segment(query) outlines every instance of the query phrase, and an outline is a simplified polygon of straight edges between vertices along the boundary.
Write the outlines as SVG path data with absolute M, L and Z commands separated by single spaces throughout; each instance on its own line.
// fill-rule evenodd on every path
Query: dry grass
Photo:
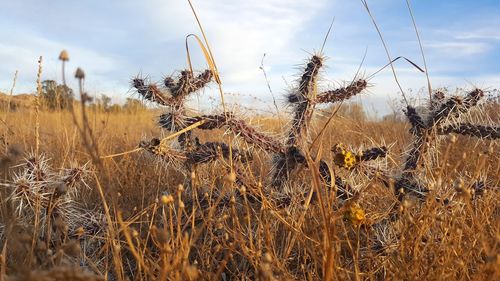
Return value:
M 405 105 L 403 118 L 381 121 L 366 120 L 352 106 L 351 111 L 339 110 L 349 98 L 365 93 L 371 77 L 356 77 L 339 89 L 322 89 L 317 79 L 324 62 L 322 54 L 311 55 L 295 87 L 287 96 L 288 112 L 280 111 L 280 120 L 255 115 L 243 117 L 227 110 L 220 78 L 208 43 L 199 21 L 203 39 L 191 34 L 202 50 L 209 69 L 194 73 L 188 54 L 189 68 L 163 80 L 161 85 L 136 76 L 132 81 L 138 97 L 158 105 L 162 109 L 107 113 L 88 106 L 89 97 L 84 90 L 85 72 L 77 70 L 81 102 L 73 104 L 71 111 L 44 111 L 35 97 L 35 110 L 19 104 L 1 112 L 0 173 L 0 280 L 354 280 L 499 280 L 500 212 L 499 208 L 500 158 L 498 100 L 486 100 L 481 89 L 463 90 L 456 96 L 432 90 L 429 80 L 430 100 L 421 106 Z M 219 112 L 203 114 L 189 110 L 185 100 L 212 82 L 217 82 L 222 104 Z M 61 53 L 63 77 L 68 54 Z
M 303 168 L 290 177 L 285 194 L 270 187 L 270 156 L 261 150 L 254 150 L 254 163 L 243 167 L 242 172 L 247 184 L 238 184 L 225 167 L 223 158 L 211 163 L 196 165 L 190 174 L 182 167 L 156 160 L 144 151 L 102 160 L 100 164 L 87 164 L 85 182 L 90 188 L 80 185 L 72 198 L 80 211 L 69 213 L 63 221 L 46 222 L 46 227 L 14 217 L 15 207 L 6 200 L 16 183 L 13 175 L 25 169 L 23 157 L 35 146 L 34 115 L 31 111 L 10 112 L 2 145 L 2 232 L 2 280 L 88 280 L 92 278 L 114 280 L 171 280 L 241 278 L 267 280 L 300 279 L 409 279 L 472 279 L 493 280 L 498 278 L 499 216 L 498 204 L 499 164 L 499 142 L 451 136 L 438 148 L 441 152 L 437 160 L 422 171 L 433 189 L 424 201 L 408 198 L 400 204 L 393 191 L 384 185 L 385 177 L 378 172 L 335 170 L 355 186 L 355 195 L 348 200 L 335 199 L 334 194 L 321 192 L 322 200 L 308 201 L 311 189 L 318 190 L 324 186 L 314 179 L 315 171 Z M 329 126 L 322 138 L 323 152 L 339 141 L 355 149 L 386 143 L 389 148 L 388 157 L 376 164 L 361 166 L 361 170 L 385 169 L 392 170 L 402 165 L 404 158 L 401 154 L 411 142 L 408 124 L 396 121 L 354 121 L 337 117 Z M 81 167 L 91 159 L 68 112 L 42 112 L 40 116 L 40 150 L 47 159 L 45 171 L 60 175 L 70 167 Z M 88 112 L 89 124 L 99 144 L 100 155 L 108 155 L 137 148 L 138 142 L 162 134 L 154 122 L 159 112 L 145 111 L 138 114 Z M 226 141 L 221 136 L 222 130 L 206 131 L 195 132 L 201 141 Z M 278 134 L 280 122 L 270 119 L 250 122 Z M 320 128 L 327 121 L 318 118 L 313 127 Z M 49 191 L 59 180 L 49 176 Z M 51 239 L 40 233 L 52 228 Z M 112 205 L 110 192 L 116 192 L 116 202 Z M 40 213 L 39 221 L 46 210 L 34 208 Z M 244 148 L 242 144 L 236 141 L 232 145 Z M 333 157 L 324 152 L 325 160 Z

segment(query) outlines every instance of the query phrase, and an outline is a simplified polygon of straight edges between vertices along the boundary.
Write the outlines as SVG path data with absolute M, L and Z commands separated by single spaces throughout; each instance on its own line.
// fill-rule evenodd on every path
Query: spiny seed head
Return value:
M 144 79 L 140 78 L 135 78 L 133 79 L 132 80 L 132 86 L 137 89 L 140 90 L 138 89 L 143 89 L 145 87 L 145 83 Z
M 173 78 L 169 76 L 165 78 L 164 79 L 164 86 L 169 89 L 173 88 L 175 86 L 175 82 Z
M 322 66 L 323 62 L 323 58 L 321 56 L 317 55 L 313 55 L 310 61 L 307 66 L 309 69 L 309 67 L 313 67 L 317 69 L 318 69 Z
M 433 94 L 433 99 L 438 100 L 443 100 L 445 98 L 445 94 L 441 91 L 438 91 Z
M 80 79 L 85 79 L 85 74 L 83 70 L 79 67 L 78 67 L 75 73 L 75 78 Z
M 59 60 L 64 61 L 69 61 L 69 55 L 67 51 L 66 50 L 62 50 L 60 53 L 59 58 Z

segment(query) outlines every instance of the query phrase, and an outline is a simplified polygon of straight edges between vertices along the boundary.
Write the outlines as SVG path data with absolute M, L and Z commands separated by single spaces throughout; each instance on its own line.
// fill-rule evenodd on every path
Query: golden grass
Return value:
M 406 200 L 399 204 L 392 190 L 384 186 L 382 176 L 364 177 L 341 171 L 342 176 L 355 180 L 359 193 L 343 204 L 331 194 L 323 192 L 315 170 L 301 169 L 290 181 L 291 203 L 281 208 L 275 198 L 276 191 L 269 187 L 269 156 L 262 152 L 256 153 L 257 161 L 243 171 L 249 183 L 238 187 L 223 164 L 203 164 L 195 168 L 193 174 L 184 174 L 182 170 L 158 161 L 143 151 L 103 159 L 100 165 L 92 165 L 86 181 L 91 188 L 80 187 L 76 200 L 80 207 L 101 217 L 94 232 L 86 226 L 87 216 L 75 221 L 83 226 L 65 236 L 59 228 L 70 230 L 54 222 L 53 231 L 63 236 L 43 244 L 35 234 L 39 225 L 27 226 L 12 220 L 11 207 L 6 199 L 11 187 L 3 185 L 1 194 L 2 252 L 0 280 L 165 280 L 217 280 L 226 279 L 291 280 L 380 280 L 445 280 L 493 280 L 499 277 L 500 259 L 498 255 L 500 222 L 498 185 L 500 180 L 499 141 L 483 141 L 462 137 L 449 137 L 440 147 L 441 154 L 434 167 L 422 172 L 431 179 L 433 189 L 425 202 Z M 383 143 L 390 144 L 387 167 L 399 167 L 411 138 L 406 123 L 395 121 L 354 121 L 336 117 L 323 134 L 322 143 L 325 158 L 332 158 L 327 153 L 334 144 L 342 142 L 353 148 Z M 98 143 L 100 157 L 136 149 L 140 140 L 162 135 L 155 123 L 156 111 L 144 111 L 137 114 L 93 112 L 88 111 L 89 124 Z M 40 152 L 50 159 L 49 164 L 54 170 L 87 163 L 91 159 L 68 112 L 39 112 Z M 32 111 L 21 111 L 9 113 L 0 147 L 3 154 L 2 181 L 11 184 L 13 173 L 21 170 L 22 159 L 12 154 L 12 147 L 17 144 L 27 153 L 36 146 L 35 117 Z M 279 133 L 281 122 L 271 119 L 253 120 L 268 131 Z M 222 130 L 196 132 L 202 141 L 216 141 L 222 138 Z M 474 194 L 473 184 L 486 177 L 484 194 Z M 309 202 L 312 189 L 317 191 L 319 201 Z M 117 203 L 111 205 L 110 191 L 117 193 Z M 319 120 L 313 126 L 319 130 L 326 120 Z M 252 194 L 262 194 L 262 200 L 252 200 Z M 110 208 L 106 219 L 105 205 Z
M 426 114 L 409 105 L 392 64 L 391 56 L 366 1 L 362 1 L 380 36 L 396 81 L 406 102 L 405 114 L 410 124 L 399 120 L 370 121 L 353 111 L 336 112 L 347 99 L 363 92 L 369 85 L 369 78 L 356 77 L 347 87 L 318 93 L 317 76 L 324 62 L 321 54 L 312 55 L 295 90 L 286 97 L 293 114 L 281 120 L 251 116 L 251 121 L 244 120 L 227 111 L 217 66 L 201 23 L 192 3 L 188 0 L 204 40 L 193 34 L 186 36 L 188 68 L 177 77 L 165 77 L 163 87 L 140 77 L 133 79 L 132 85 L 143 99 L 158 103 L 166 108 L 157 124 L 158 110 L 107 113 L 85 105 L 89 100 L 83 88 L 84 73 L 79 67 L 75 76 L 79 81 L 81 103 L 70 112 L 40 110 L 41 56 L 38 74 L 38 93 L 34 112 L 22 104 L 0 99 L 2 107 L 0 145 L 0 280 L 347 280 L 495 280 L 500 278 L 498 186 L 500 182 L 498 101 L 471 113 L 485 92 L 477 89 L 461 97 L 433 97 L 430 81 L 427 75 L 430 99 Z M 212 79 L 217 83 L 224 114 L 191 116 L 184 103 L 189 95 L 206 86 Z M 192 69 L 188 41 L 193 37 L 202 51 L 209 69 L 195 77 Z M 323 112 L 326 117 L 319 118 L 319 104 L 330 104 L 332 111 Z M 64 50 L 60 56 L 64 84 L 64 63 L 70 58 Z M 409 1 L 407 2 L 417 37 L 421 43 Z M 469 137 L 457 137 L 449 133 L 461 133 Z M 404 58 L 422 72 L 421 68 Z

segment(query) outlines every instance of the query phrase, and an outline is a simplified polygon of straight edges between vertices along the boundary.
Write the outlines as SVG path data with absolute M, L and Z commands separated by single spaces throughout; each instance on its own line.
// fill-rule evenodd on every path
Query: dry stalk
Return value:
M 42 92 L 41 78 L 42 72 L 42 56 L 40 56 L 39 59 L 38 63 L 37 82 L 37 94 L 35 100 L 35 151 L 37 156 L 39 153 L 40 140 L 39 127 L 40 127 L 39 120 L 39 115 L 40 99 Z

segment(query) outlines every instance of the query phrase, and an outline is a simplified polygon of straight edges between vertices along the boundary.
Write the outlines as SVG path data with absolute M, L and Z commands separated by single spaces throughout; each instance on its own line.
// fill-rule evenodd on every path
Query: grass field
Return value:
M 233 159 L 233 172 L 230 159 L 222 150 L 208 151 L 210 162 L 185 164 L 188 156 L 174 138 L 168 142 L 170 148 L 162 153 L 136 149 L 141 140 L 148 142 L 153 137 L 170 135 L 156 125 L 160 110 L 146 110 L 135 113 L 111 113 L 87 110 L 86 123 L 82 125 L 81 112 L 75 105 L 76 127 L 71 112 L 24 109 L 2 113 L 2 197 L 1 228 L 3 280 L 188 280 L 192 279 L 327 280 L 365 279 L 430 280 L 456 279 L 493 280 L 498 277 L 499 218 L 498 191 L 500 165 L 498 141 L 487 137 L 480 138 L 453 134 L 436 138 L 427 144 L 434 152 L 426 154 L 415 175 L 428 189 L 423 197 L 409 193 L 401 198 L 393 188 L 414 140 L 409 131 L 412 126 L 404 120 L 370 121 L 339 114 L 326 126 L 320 144 L 305 152 L 308 162 L 296 168 L 279 188 L 273 184 L 273 152 L 265 149 L 257 138 L 252 145 L 234 129 L 192 130 L 202 145 L 211 142 L 230 143 L 233 151 L 250 150 L 253 160 L 245 163 L 241 157 Z M 344 143 L 344 150 L 358 153 L 363 149 L 385 145 L 388 149 L 386 157 L 357 164 L 351 169 L 340 167 L 348 161 L 330 150 L 337 143 Z M 256 116 L 245 122 L 281 143 L 287 136 L 283 122 L 291 126 L 289 121 Z M 322 157 L 333 172 L 350 184 L 352 193 L 343 193 L 328 186 L 322 174 L 313 169 Z M 467 118 L 498 122 L 498 104 L 490 103 Z M 302 148 L 308 147 L 327 122 L 328 113 L 326 117 L 312 116 L 309 139 Z M 112 155 L 131 150 L 125 155 Z
M 43 81 L 42 60 L 40 56 L 36 95 L 0 96 L 0 281 L 33 280 L 500 280 L 500 274 L 500 151 L 500 99 L 497 91 L 471 88 L 451 91 L 431 88 L 430 77 L 422 98 L 407 97 L 400 86 L 403 105 L 394 108 L 397 114 L 381 119 L 365 114 L 361 105 L 349 102 L 353 96 L 362 98 L 370 88 L 370 79 L 382 69 L 370 75 L 358 75 L 338 88 L 325 88 L 319 78 L 326 63 L 322 53 L 311 55 L 300 69 L 295 84 L 285 97 L 286 106 L 276 108 L 277 114 L 240 113 L 237 105 L 226 105 L 223 84 L 199 20 L 202 37 L 189 35 L 201 50 L 207 64 L 207 70 L 192 70 L 188 51 L 188 67 L 158 82 L 135 76 L 130 83 L 135 97 L 149 106 L 132 99 L 124 106 L 108 106 L 109 99 L 92 100 L 85 89 L 85 73 L 79 67 L 75 74 L 79 87 L 75 100 L 65 80 L 65 63 L 70 59 L 66 51 L 61 52 L 63 82 Z M 198 112 L 188 106 L 196 93 L 203 98 L 209 91 L 212 96 L 219 95 L 220 104 L 208 112 Z M 380 32 L 366 2 L 362 1 L 382 39 Z M 426 64 L 424 69 L 407 60 L 418 71 L 427 73 Z

